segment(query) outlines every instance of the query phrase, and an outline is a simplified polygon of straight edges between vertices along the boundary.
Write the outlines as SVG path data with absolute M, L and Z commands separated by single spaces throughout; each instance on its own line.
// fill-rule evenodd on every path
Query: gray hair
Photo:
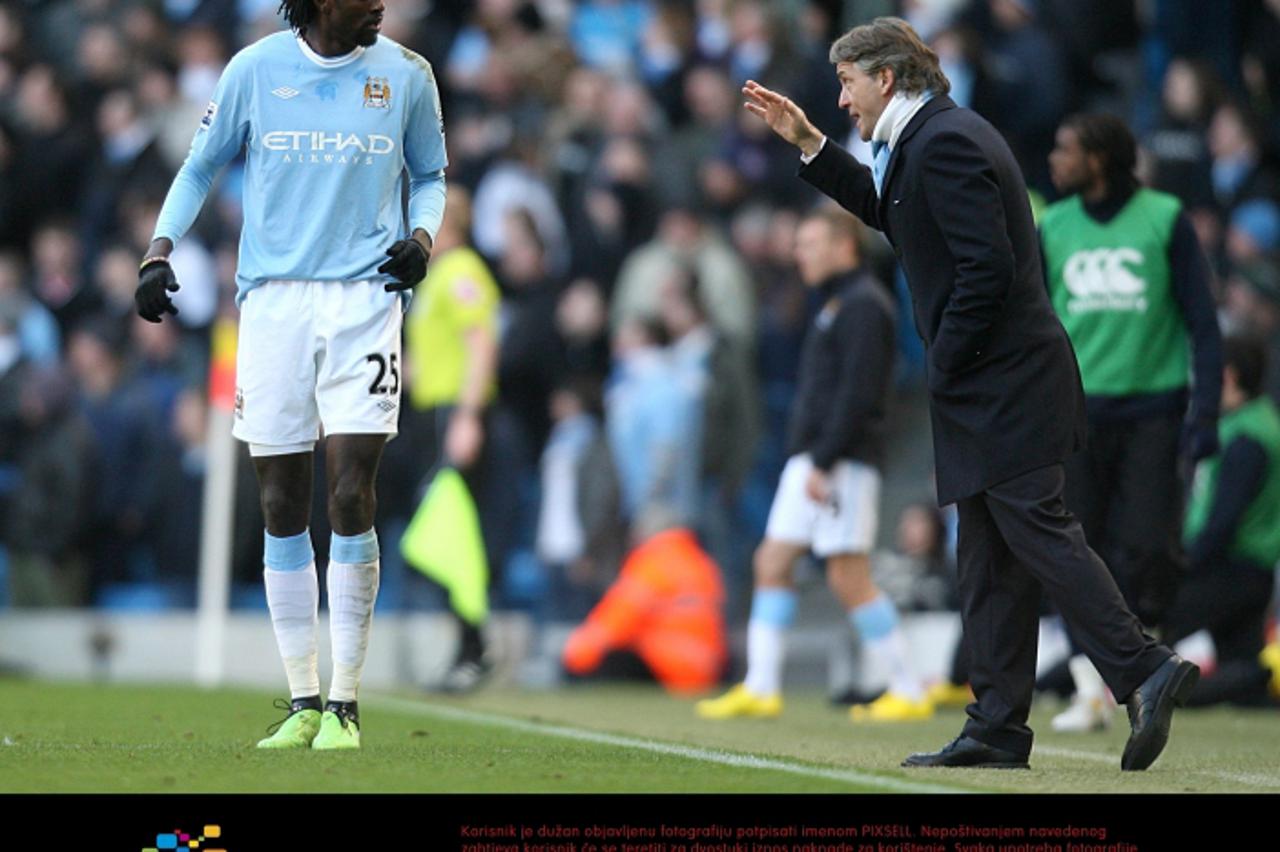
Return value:
M 851 62 L 869 76 L 886 67 L 893 70 L 895 78 L 895 90 L 910 95 L 919 94 L 927 90 L 939 96 L 950 92 L 950 82 L 942 71 L 936 53 L 923 42 L 908 22 L 896 17 L 877 17 L 870 22 L 853 28 L 835 41 L 829 50 L 829 60 L 832 64 Z

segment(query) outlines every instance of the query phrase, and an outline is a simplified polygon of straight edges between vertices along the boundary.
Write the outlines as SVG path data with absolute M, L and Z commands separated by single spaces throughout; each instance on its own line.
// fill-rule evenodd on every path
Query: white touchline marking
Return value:
M 1280 776 L 1270 775 L 1263 773 L 1249 773 L 1215 772 L 1219 777 L 1239 783 L 1254 786 L 1267 787 L 1280 790 Z
M 1248 786 L 1280 789 L 1280 775 L 1269 775 L 1265 773 L 1230 772 L 1211 770 L 1201 770 L 1182 768 L 1181 773 L 1210 776 Z M 1119 756 L 1048 746 L 1034 745 L 1032 755 L 1041 755 L 1088 761 L 1115 766 L 1119 772 Z
M 1090 761 L 1119 767 L 1119 756 L 1047 746 L 1037 744 L 1033 746 L 1032 756 L 1041 755 Z
M 386 696 L 362 699 L 362 703 L 374 704 L 461 721 L 559 737 L 579 741 L 647 751 L 692 760 L 734 767 L 776 771 L 797 775 L 876 787 L 894 792 L 913 793 L 963 793 L 971 791 L 958 787 L 912 781 L 851 770 L 827 768 L 776 759 L 643 739 L 556 724 L 540 723 L 490 713 L 459 709 Z

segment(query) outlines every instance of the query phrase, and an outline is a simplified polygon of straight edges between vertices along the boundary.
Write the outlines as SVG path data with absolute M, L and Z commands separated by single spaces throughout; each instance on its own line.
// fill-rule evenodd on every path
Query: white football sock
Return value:
M 872 664 L 881 668 L 889 674 L 889 690 L 913 701 L 921 701 L 925 694 L 921 683 L 911 667 L 908 648 L 896 608 L 886 595 L 882 593 L 871 601 L 850 610 L 848 614 L 850 621 L 858 632 Z
M 769 696 L 780 692 L 782 671 L 784 662 L 786 633 L 794 619 L 797 600 L 796 592 L 791 588 L 767 587 L 755 590 L 749 623 L 747 648 L 748 664 L 745 685 L 748 691 L 758 696 Z
M 278 646 L 284 665 L 292 699 L 320 695 L 317 654 L 317 613 L 319 598 L 317 571 L 314 562 L 309 562 L 304 569 L 283 571 L 264 569 L 264 579 L 269 610 Z
M 361 675 L 365 661 L 379 581 L 380 562 L 376 535 L 372 529 L 362 535 L 345 537 L 334 534 L 327 576 L 331 640 L 333 659 L 333 673 L 328 701 L 348 702 L 357 700 Z

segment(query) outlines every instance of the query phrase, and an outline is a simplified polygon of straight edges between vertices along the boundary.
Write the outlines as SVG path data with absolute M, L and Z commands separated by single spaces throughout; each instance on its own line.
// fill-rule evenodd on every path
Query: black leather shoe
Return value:
M 1175 708 L 1184 705 L 1199 679 L 1199 667 L 1173 654 L 1133 692 L 1126 703 L 1132 731 L 1123 753 L 1121 768 L 1126 771 L 1146 770 L 1159 756 L 1168 741 L 1172 715 Z
M 902 767 L 957 767 L 1013 769 L 1029 769 L 1027 756 L 987 745 L 965 735 L 961 735 L 937 752 L 911 754 L 902 763 Z

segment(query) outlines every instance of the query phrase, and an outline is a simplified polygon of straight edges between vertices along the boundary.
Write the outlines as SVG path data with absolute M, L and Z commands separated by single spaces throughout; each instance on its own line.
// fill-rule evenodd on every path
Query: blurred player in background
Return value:
M 1174 643 L 1200 630 L 1208 630 L 1214 642 L 1216 669 L 1199 683 L 1188 699 L 1190 706 L 1227 702 L 1253 706 L 1273 704 L 1280 696 L 1280 667 L 1269 670 L 1276 663 L 1275 652 L 1264 653 L 1267 612 L 1273 596 L 1277 564 L 1280 560 L 1280 409 L 1262 390 L 1268 360 L 1265 346 L 1255 338 L 1230 336 L 1223 343 L 1224 367 L 1218 437 L 1222 451 L 1202 461 L 1197 469 L 1187 511 L 1184 538 L 1188 553 L 1189 570 L 1167 615 L 1166 640 Z
M 809 549 L 826 561 L 828 584 L 845 609 L 866 650 L 890 675 L 889 689 L 872 703 L 850 707 L 854 721 L 903 721 L 928 718 L 934 711 L 911 667 L 896 607 L 871 579 L 869 554 L 876 538 L 886 409 L 893 367 L 895 310 L 888 289 L 860 267 L 859 226 L 854 216 L 835 208 L 808 214 L 796 233 L 796 261 L 803 282 L 821 291 L 825 302 L 805 340 L 790 427 L 790 456 L 778 486 L 764 538 L 753 558 L 756 584 L 748 627 L 748 668 L 745 681 L 720 697 L 699 702 L 695 711 L 704 718 L 719 719 L 741 716 L 776 716 L 782 711 L 781 682 L 786 631 L 794 619 L 797 597 L 791 574 L 795 561 Z
M 1066 461 L 1066 507 L 1080 520 L 1088 540 L 1108 564 L 1128 605 L 1149 629 L 1158 628 L 1177 591 L 1180 566 L 1179 537 L 1184 488 L 1178 475 L 1180 454 L 1190 465 L 1216 451 L 1221 377 L 1221 343 L 1207 265 L 1191 223 L 1177 198 L 1139 185 L 1134 174 L 1138 149 L 1129 128 L 1115 116 L 1082 114 L 1068 118 L 1058 130 L 1050 162 L 1052 180 L 1064 198 L 1047 209 L 1039 222 L 1047 282 L 1053 305 L 1076 351 L 1085 393 L 1088 422 L 1087 446 Z M 1079 650 L 1068 663 L 1077 690 L 1071 706 L 1051 722 L 1057 731 L 1082 731 L 1108 727 L 1114 705 L 1096 668 Z
M 198 128 L 189 154 L 169 191 L 141 270 L 136 299 L 139 315 L 152 322 L 177 311 L 168 295 L 179 288 L 167 258 L 199 213 L 218 170 L 247 146 L 244 209 L 237 278 L 240 321 L 234 436 L 250 444 L 266 523 L 264 573 L 268 604 L 291 692 L 287 718 L 258 747 L 335 749 L 359 747 L 358 691 L 379 581 L 379 547 L 374 529 L 374 481 L 385 442 L 396 434 L 400 392 L 401 294 L 422 280 L 445 205 L 445 148 L 439 98 L 430 64 L 380 34 L 383 0 L 284 0 L 281 9 L 292 30 L 271 35 L 240 51 L 226 67 Z M 309 531 L 314 446 L 323 428 L 326 440 L 328 514 L 333 530 L 327 579 L 334 673 L 327 702 L 321 704 L 317 660 L 318 581 Z M 403 173 L 408 170 L 408 224 L 402 204 Z

